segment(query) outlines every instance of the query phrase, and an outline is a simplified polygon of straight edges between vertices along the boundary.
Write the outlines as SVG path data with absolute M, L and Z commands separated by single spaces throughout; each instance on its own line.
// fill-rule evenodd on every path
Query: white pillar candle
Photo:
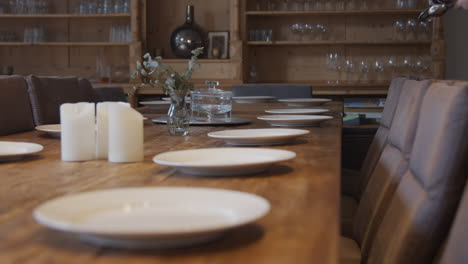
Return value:
M 144 157 L 143 152 L 143 143 L 144 139 L 143 134 L 143 116 L 138 112 L 133 109 L 121 104 L 112 104 L 108 106 L 109 130 L 109 156 L 108 158 L 110 162 L 120 163 L 129 162 L 137 162 L 142 161 Z
M 95 159 L 95 103 L 82 103 L 70 104 L 62 104 L 60 108 L 61 132 L 61 156 L 63 161 L 86 161 Z
M 96 134 L 96 155 L 97 159 L 108 159 L 108 154 L 109 148 L 108 150 L 109 138 L 109 120 L 108 116 L 109 106 L 113 104 L 120 104 L 129 108 L 131 107 L 128 103 L 118 102 L 103 102 L 97 104 L 97 113 L 96 118 L 97 116 L 96 129 L 97 127 Z

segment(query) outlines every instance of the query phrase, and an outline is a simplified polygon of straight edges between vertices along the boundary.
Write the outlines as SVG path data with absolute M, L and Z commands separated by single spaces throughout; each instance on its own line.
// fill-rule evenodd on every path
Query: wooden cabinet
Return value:
M 408 26 L 408 20 L 415 19 L 425 6 L 425 1 L 418 1 L 415 8 L 397 9 L 393 7 L 393 0 L 380 1 L 369 9 L 359 10 L 351 9 L 303 10 L 299 11 L 281 10 L 266 10 L 267 2 L 275 2 L 277 6 L 285 2 L 293 3 L 297 1 L 243 1 L 242 2 L 242 35 L 245 45 L 243 65 L 245 82 L 271 83 L 286 83 L 309 84 L 315 87 L 314 94 L 323 95 L 385 95 L 392 76 L 399 75 L 427 76 L 443 78 L 445 60 L 443 50 L 444 43 L 440 21 L 436 19 L 425 32 L 418 21 L 415 34 Z M 292 29 L 293 24 L 312 25 L 312 30 L 296 34 Z M 339 67 L 330 67 L 326 57 L 336 53 L 339 58 Z M 402 21 L 408 33 L 403 32 L 403 39 L 396 33 L 395 24 L 398 20 Z M 272 39 L 258 40 L 258 30 L 272 30 Z M 316 25 L 325 25 L 327 33 L 321 34 L 312 31 Z M 345 68 L 346 60 L 353 62 L 354 67 L 349 70 Z M 390 59 L 396 60 L 398 64 L 396 68 L 387 64 Z M 375 63 L 383 65 L 383 71 L 374 69 Z M 360 64 L 364 65 L 361 72 Z M 331 1 L 335 4 L 340 1 Z
M 286 83 L 309 84 L 314 86 L 314 95 L 385 95 L 392 75 L 407 74 L 412 70 L 410 64 L 395 71 L 386 66 L 383 74 L 370 70 L 364 82 L 359 72 L 359 63 L 364 60 L 370 65 L 379 59 L 385 62 L 393 56 L 401 62 L 406 56 L 412 59 L 423 58 L 427 61 L 428 69 L 413 74 L 443 78 L 445 62 L 444 44 L 441 21 L 437 19 L 431 24 L 430 32 L 426 39 L 395 40 L 394 25 L 397 19 L 404 21 L 416 17 L 426 6 L 426 1 L 420 0 L 414 9 L 397 9 L 393 7 L 394 0 L 372 1 L 372 10 L 339 9 L 295 11 L 285 10 L 266 10 L 268 0 L 220 0 L 216 1 L 200 0 L 131 0 L 131 13 L 74 15 L 74 10 L 81 0 L 50 0 L 52 8 L 50 14 L 32 15 L 0 14 L 0 30 L 13 30 L 18 38 L 16 42 L 0 42 L 0 65 L 13 65 L 16 74 L 56 75 L 76 75 L 97 80 L 99 75 L 96 71 L 96 58 L 101 58 L 102 63 L 109 66 L 114 74 L 119 73 L 114 79 L 128 84 L 124 86 L 130 88 L 128 74 L 134 70 L 136 61 L 146 52 L 162 53 L 164 60 L 180 71 L 186 67 L 187 60 L 176 58 L 172 53 L 169 43 L 171 32 L 184 22 L 186 5 L 190 3 L 195 6 L 195 21 L 206 31 L 229 31 L 229 57 L 225 59 L 200 59 L 202 67 L 193 76 L 196 87 L 203 87 L 205 79 L 218 80 L 228 89 L 234 84 L 251 82 L 266 83 Z M 326 26 L 328 32 L 320 39 L 303 35 L 299 41 L 290 28 L 295 23 L 314 25 L 321 24 Z M 27 43 L 22 40 L 25 28 L 32 25 L 43 25 L 47 34 L 47 42 Z M 109 42 L 109 31 L 112 25 L 130 24 L 132 41 L 126 42 Z M 341 60 L 350 59 L 354 61 L 354 74 L 344 70 L 331 70 L 326 59 L 326 54 L 338 54 Z M 268 41 L 257 41 L 250 36 L 251 30 L 272 29 L 272 39 Z M 159 90 L 147 88 L 138 91 L 143 94 L 161 94 Z M 272 0 L 278 7 L 284 0 Z M 341 0 L 321 2 L 337 3 Z M 252 81 L 252 68 L 256 75 Z M 289 3 L 302 2 L 289 0 Z M 352 0 L 343 0 L 346 4 Z
M 0 42 L 0 64 L 14 66 L 14 74 L 26 75 L 30 74 L 41 75 L 71 75 L 85 77 L 95 81 L 108 79 L 124 83 L 129 83 L 129 72 L 133 71 L 135 61 L 141 56 L 141 33 L 138 19 L 140 16 L 141 4 L 139 0 L 128 0 L 131 7 L 129 13 L 85 14 L 76 13 L 80 0 L 49 0 L 49 12 L 45 14 L 0 14 L 0 32 L 14 32 L 15 40 L 7 42 Z M 123 42 L 110 42 L 110 29 L 116 25 L 121 26 L 128 26 L 131 40 Z M 27 42 L 25 32 L 30 27 L 42 28 L 45 33 L 45 38 L 39 42 Z M 5 6 L 4 10 L 8 10 Z

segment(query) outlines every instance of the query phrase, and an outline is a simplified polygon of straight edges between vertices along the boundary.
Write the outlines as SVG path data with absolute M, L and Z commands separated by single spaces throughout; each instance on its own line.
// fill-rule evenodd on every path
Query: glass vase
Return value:
M 170 95 L 171 101 L 171 105 L 168 112 L 167 127 L 168 131 L 171 135 L 178 136 L 186 136 L 189 132 L 190 115 L 188 107 L 186 103 L 186 97 L 184 93 L 183 95 L 174 93 Z

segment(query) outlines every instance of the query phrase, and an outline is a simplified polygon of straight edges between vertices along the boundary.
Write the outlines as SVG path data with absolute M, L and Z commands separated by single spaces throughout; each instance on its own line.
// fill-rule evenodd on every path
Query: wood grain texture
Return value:
M 0 138 L 0 140 L 35 142 L 44 145 L 44 150 L 38 156 L 30 157 L 18 162 L 0 163 L 0 235 L 0 263 L 81 263 L 176 263 L 180 264 L 215 263 L 322 263 L 338 263 L 339 215 L 339 189 L 341 134 L 341 118 L 336 118 L 315 128 L 310 128 L 311 133 L 293 144 L 273 147 L 295 151 L 298 155 L 295 160 L 277 165 L 264 173 L 246 177 L 196 177 L 184 175 L 170 168 L 152 163 L 152 156 L 166 151 L 208 147 L 224 147 L 223 142 L 207 137 L 207 132 L 228 129 L 227 127 L 190 127 L 190 137 L 169 137 L 164 125 L 155 125 L 145 120 L 145 162 L 126 164 L 113 164 L 106 161 L 64 162 L 60 160 L 60 140 L 43 136 L 38 130 Z M 37 224 L 32 217 L 32 210 L 46 200 L 63 195 L 85 191 L 132 186 L 193 186 L 229 189 L 255 193 L 268 199 L 272 206 L 270 213 L 256 223 L 231 231 L 216 242 L 187 249 L 160 251 L 156 250 L 134 251 L 108 249 L 86 244 L 73 235 L 49 230 Z M 231 128 L 254 128 L 269 127 L 265 122 L 253 119 L 260 113 L 275 104 L 261 105 L 234 105 L 234 116 L 251 117 L 253 124 Z M 332 103 L 327 106 L 334 112 L 342 112 L 342 103 Z M 157 115 L 147 110 L 145 116 Z

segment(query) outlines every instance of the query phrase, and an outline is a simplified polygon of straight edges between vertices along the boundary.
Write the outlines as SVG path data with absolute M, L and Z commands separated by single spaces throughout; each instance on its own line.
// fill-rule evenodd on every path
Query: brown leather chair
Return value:
M 466 180 L 466 155 L 468 147 L 467 136 L 468 124 L 468 86 L 452 86 L 442 83 L 433 83 L 424 97 L 417 122 L 408 118 L 408 123 L 400 123 L 396 114 L 389 138 L 389 143 L 380 157 L 387 165 L 383 170 L 376 168 L 367 186 L 359 207 L 366 210 L 358 210 L 353 239 L 342 238 L 341 263 L 397 263 L 401 264 L 430 263 L 447 232 Z M 394 142 L 392 131 L 395 124 L 409 126 L 412 122 L 417 123 L 417 130 L 410 155 L 406 155 L 394 148 L 401 146 L 402 138 Z M 380 176 L 385 174 L 394 176 L 389 178 Z M 402 175 L 400 182 L 395 176 Z M 404 139 L 409 135 L 399 135 Z
M 79 85 L 81 89 L 90 90 L 92 90 L 94 95 L 94 101 L 97 102 L 127 102 L 127 98 L 122 87 L 116 86 L 94 87 L 94 89 L 92 85 L 87 79 L 83 78 L 79 78 Z
M 372 154 L 370 154 L 365 173 L 370 175 L 363 175 L 354 179 L 358 186 L 357 190 L 364 189 L 360 202 L 356 196 L 341 195 L 341 218 L 342 234 L 346 236 L 351 236 L 357 232 L 353 229 L 360 231 L 369 230 L 366 228 L 375 216 L 376 210 L 388 195 L 387 191 L 395 188 L 395 184 L 400 177 L 402 172 L 407 164 L 404 158 L 408 156 L 412 148 L 412 144 L 416 129 L 416 125 L 415 121 L 419 114 L 419 110 L 422 99 L 430 84 L 430 81 L 424 81 L 406 80 L 401 88 L 392 94 L 392 102 L 385 115 L 386 118 L 382 120 L 382 125 L 376 138 Z M 365 234 L 358 232 L 359 238 L 364 240 Z M 357 217 L 359 227 L 353 227 L 356 222 Z M 388 161 L 392 162 L 390 165 Z
M 409 79 L 405 77 L 397 77 L 392 80 L 388 92 L 387 98 L 379 127 L 366 154 L 362 167 L 359 171 L 344 169 L 342 177 L 342 193 L 353 197 L 357 200 L 359 200 L 363 189 L 364 189 L 373 170 L 387 142 L 388 135 L 393 119 L 394 114 L 398 105 L 400 95 L 403 85 Z M 411 87 L 405 87 L 406 90 Z M 343 134 L 346 134 L 345 128 Z
M 23 77 L 19 76 L 0 76 L 0 93 L 2 94 L 0 97 L 0 136 L 5 135 L 12 134 L 20 132 L 34 130 L 34 125 L 31 107 L 29 100 L 27 88 L 27 84 Z
M 312 87 L 303 85 L 291 85 L 287 84 L 283 85 L 263 84 L 243 84 L 241 85 L 233 85 L 232 90 L 233 96 L 273 96 L 278 99 L 289 98 L 308 98 L 312 97 Z
M 31 75 L 26 77 L 28 84 L 28 90 L 33 112 L 34 121 L 36 125 L 51 124 L 55 124 L 60 123 L 60 118 L 59 109 L 61 104 L 65 103 L 88 102 L 94 102 L 95 100 L 94 94 L 92 87 L 80 86 L 79 81 L 77 77 L 39 77 Z
M 442 249 L 442 255 L 441 259 L 433 263 L 446 264 L 464 264 L 468 263 L 468 252 L 467 248 L 468 242 L 468 231 L 466 227 L 468 220 L 468 184 L 465 184 L 465 188 L 464 192 L 463 197 L 458 207 L 456 217 L 454 222 L 451 227 L 450 234 L 448 238 L 447 242 Z

